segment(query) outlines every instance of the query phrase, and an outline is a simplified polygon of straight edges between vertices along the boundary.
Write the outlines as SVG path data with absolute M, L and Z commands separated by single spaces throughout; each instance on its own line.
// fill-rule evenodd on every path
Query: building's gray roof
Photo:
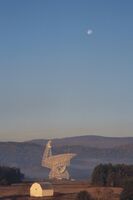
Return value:
M 39 183 L 41 187 L 41 188 L 45 190 L 46 189 L 53 189 L 53 185 L 49 182 L 42 182 L 44 183 Z

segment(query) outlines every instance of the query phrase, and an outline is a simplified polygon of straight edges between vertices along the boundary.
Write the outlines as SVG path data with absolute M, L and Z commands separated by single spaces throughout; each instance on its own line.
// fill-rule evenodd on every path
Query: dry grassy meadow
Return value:
M 119 194 L 120 194 L 122 190 L 121 188 L 95 187 L 91 187 L 87 182 L 83 181 L 75 181 L 71 182 L 61 182 L 53 183 L 55 193 L 54 197 L 42 198 L 34 198 L 29 196 L 29 191 L 31 184 L 27 183 L 23 184 L 14 185 L 6 187 L 0 187 L 0 199 L 7 200 L 31 200 L 35 199 L 56 200 L 74 200 L 76 197 L 78 192 L 85 190 L 89 192 L 95 199 L 100 200 L 119 200 Z

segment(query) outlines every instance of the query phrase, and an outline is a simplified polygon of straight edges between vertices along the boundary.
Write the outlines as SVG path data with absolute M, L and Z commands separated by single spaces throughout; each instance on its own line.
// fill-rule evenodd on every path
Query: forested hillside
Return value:
M 76 179 L 81 178 L 81 179 L 88 178 L 90 175 L 95 166 L 101 163 L 111 163 L 115 164 L 119 163 L 132 164 L 133 162 L 133 146 L 132 139 L 130 139 L 130 144 L 126 144 L 129 139 L 125 138 L 125 144 L 123 144 L 124 142 L 124 138 L 120 139 L 122 144 L 119 146 L 106 148 L 99 145 L 101 147 L 92 147 L 88 145 L 83 145 L 84 137 L 82 142 L 82 139 L 80 145 L 75 143 L 74 145 L 67 143 L 68 142 L 62 144 L 54 143 L 53 148 L 52 147 L 53 154 L 64 153 L 76 153 L 77 155 L 73 160 L 72 158 L 71 164 L 69 170 L 72 177 Z M 16 142 L 1 142 L 0 145 L 0 161 L 1 165 L 16 167 L 20 168 L 22 172 L 23 173 L 28 177 L 39 177 L 43 178 L 44 177 L 48 177 L 48 174 L 49 170 L 45 168 L 41 167 L 41 161 L 43 153 L 45 146 L 40 143 L 40 141 L 37 145 L 34 140 L 33 144 L 32 142 L 24 142 L 20 143 Z

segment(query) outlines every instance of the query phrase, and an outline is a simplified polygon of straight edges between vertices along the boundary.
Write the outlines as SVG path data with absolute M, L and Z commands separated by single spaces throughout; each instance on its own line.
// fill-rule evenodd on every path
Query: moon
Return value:
M 93 31 L 92 29 L 88 29 L 87 34 L 90 35 L 94 32 Z

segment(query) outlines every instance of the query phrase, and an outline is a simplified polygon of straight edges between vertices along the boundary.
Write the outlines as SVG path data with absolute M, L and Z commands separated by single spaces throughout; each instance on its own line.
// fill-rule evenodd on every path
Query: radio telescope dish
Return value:
M 66 153 L 64 154 L 52 155 L 51 147 L 52 149 L 51 142 L 52 141 L 48 141 L 47 145 L 46 143 L 46 148 L 45 148 L 42 160 L 42 166 L 45 167 L 49 168 L 51 170 L 49 174 L 49 178 L 52 179 L 69 179 L 69 174 L 67 170 L 67 168 L 70 164 L 70 160 L 77 155 L 73 153 Z
M 63 173 L 66 169 L 66 168 L 65 164 L 64 166 L 58 166 L 57 168 L 59 172 L 59 173 Z

